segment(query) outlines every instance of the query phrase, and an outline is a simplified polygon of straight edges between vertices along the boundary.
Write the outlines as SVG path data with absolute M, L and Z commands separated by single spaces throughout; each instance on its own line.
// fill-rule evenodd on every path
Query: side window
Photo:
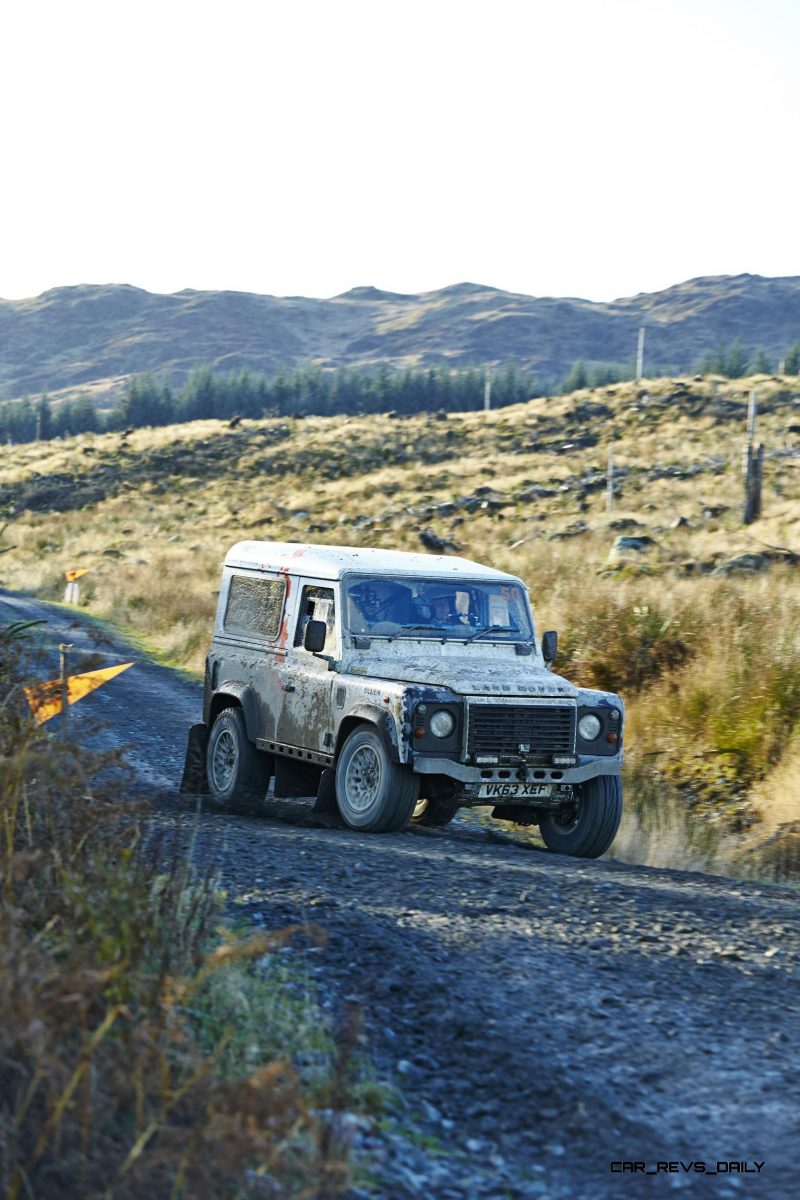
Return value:
M 271 640 L 277 637 L 280 627 L 286 588 L 285 580 L 281 579 L 268 579 L 234 574 L 231 580 L 224 622 L 224 632 L 246 637 Z
M 335 633 L 335 619 L 334 594 L 332 589 L 315 586 L 305 586 L 302 593 L 294 639 L 294 646 L 299 647 L 303 645 L 305 630 L 308 621 L 312 619 L 326 622 L 327 636 L 323 652 L 330 652 L 333 648 Z

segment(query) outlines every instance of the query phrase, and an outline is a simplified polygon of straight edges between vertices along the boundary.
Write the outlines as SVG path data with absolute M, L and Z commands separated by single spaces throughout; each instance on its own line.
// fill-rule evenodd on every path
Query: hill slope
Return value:
M 204 363 L 222 371 L 245 367 L 270 374 L 314 360 L 324 366 L 366 367 L 382 363 L 399 366 L 514 364 L 533 372 L 543 381 L 561 379 L 577 359 L 600 362 L 632 362 L 639 325 L 647 326 L 647 362 L 673 372 L 690 370 L 701 353 L 740 336 L 748 352 L 761 345 L 776 359 L 800 334 L 800 279 L 741 275 L 695 279 L 659 292 L 599 304 L 575 298 L 537 298 L 466 283 L 418 295 L 402 295 L 361 287 L 331 299 L 283 298 L 245 293 L 184 291 L 167 296 L 124 285 L 85 285 L 54 289 L 32 299 L 0 302 L 0 399 L 83 386 L 101 392 L 120 377 L 152 371 L 180 384 L 194 365 Z

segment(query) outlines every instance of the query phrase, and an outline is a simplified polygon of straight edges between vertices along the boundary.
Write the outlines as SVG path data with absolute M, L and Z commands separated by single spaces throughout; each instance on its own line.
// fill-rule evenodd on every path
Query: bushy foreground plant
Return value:
M 794 568 L 775 568 L 768 577 L 738 579 L 710 576 L 681 579 L 662 575 L 621 578 L 595 575 L 589 588 L 576 585 L 578 566 L 559 551 L 557 560 L 564 569 L 560 578 L 538 559 L 531 562 L 529 577 L 545 580 L 539 625 L 555 624 L 561 633 L 557 671 L 577 683 L 621 692 L 626 702 L 627 799 L 657 842 L 661 837 L 659 820 L 682 826 L 679 807 L 689 812 L 699 807 L 728 831 L 743 832 L 761 818 L 766 828 L 773 828 L 772 811 L 785 810 L 781 798 L 792 775 L 789 765 L 800 734 L 800 604 Z M 665 809 L 647 818 L 646 809 Z M 775 855 L 783 870 L 789 860 Z
M 657 679 L 677 670 L 691 659 L 698 632 L 690 614 L 674 612 L 669 615 L 662 604 L 633 597 L 618 585 L 615 589 L 595 593 L 592 600 L 568 627 L 562 640 L 559 670 L 567 677 L 586 686 L 615 691 L 625 694 L 637 693 Z
M 735 761 L 737 778 L 746 783 L 762 776 L 779 761 L 800 721 L 800 598 L 790 590 L 736 592 L 727 588 L 718 590 L 713 620 L 710 613 L 700 656 L 692 666 L 650 692 L 649 719 L 652 738 L 662 740 L 680 759 L 689 754 L 727 756 Z
M 96 781 L 110 763 L 57 742 L 33 724 L 21 707 L 18 681 L 23 672 L 18 642 L 0 632 L 0 1195 L 41 1200 L 141 1197 L 336 1197 L 347 1184 L 346 1147 L 337 1133 L 336 1113 L 345 1103 L 355 1031 L 336 1047 L 306 1003 L 301 1008 L 312 1038 L 287 1045 L 268 1002 L 286 990 L 287 980 L 256 967 L 291 935 L 291 930 L 242 938 L 218 930 L 219 911 L 212 878 L 196 876 L 179 845 L 149 834 L 143 810 L 111 798 Z
M 624 580 L 599 576 L 589 592 L 575 590 L 568 579 L 551 607 L 556 608 L 561 632 L 557 669 L 568 678 L 589 686 L 619 691 L 628 702 L 628 743 L 642 754 L 662 753 L 685 769 L 691 758 L 726 755 L 736 758 L 737 774 L 745 781 L 761 776 L 778 762 L 800 720 L 800 601 L 792 572 L 767 578 L 734 581 L 718 578 L 683 580 L 647 576 Z

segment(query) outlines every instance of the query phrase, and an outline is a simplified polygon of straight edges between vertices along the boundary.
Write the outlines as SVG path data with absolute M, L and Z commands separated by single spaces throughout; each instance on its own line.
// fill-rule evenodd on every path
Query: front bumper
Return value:
M 621 753 L 613 757 L 581 757 L 577 766 L 566 768 L 544 767 L 536 766 L 480 767 L 463 764 L 448 758 L 429 756 L 415 756 L 412 766 L 414 772 L 425 775 L 443 775 L 465 784 L 478 784 L 492 782 L 515 782 L 522 781 L 561 784 L 578 784 L 601 775 L 620 775 L 623 757 Z

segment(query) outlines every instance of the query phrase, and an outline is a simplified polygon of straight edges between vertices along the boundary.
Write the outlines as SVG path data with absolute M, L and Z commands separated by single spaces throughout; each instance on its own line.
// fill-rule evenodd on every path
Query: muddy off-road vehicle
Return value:
M 209 792 L 218 803 L 263 799 L 273 776 L 275 796 L 317 796 L 320 808 L 336 806 L 345 824 L 359 830 L 395 831 L 410 822 L 444 826 L 462 806 L 492 806 L 494 817 L 538 827 L 547 847 L 565 854 L 595 858 L 611 845 L 620 821 L 624 705 L 618 695 L 578 688 L 549 670 L 556 656 L 556 633 L 537 635 L 525 585 L 518 578 L 458 557 L 322 545 L 240 541 L 226 556 L 210 653 L 206 665 L 203 724 L 191 729 L 182 790 Z

